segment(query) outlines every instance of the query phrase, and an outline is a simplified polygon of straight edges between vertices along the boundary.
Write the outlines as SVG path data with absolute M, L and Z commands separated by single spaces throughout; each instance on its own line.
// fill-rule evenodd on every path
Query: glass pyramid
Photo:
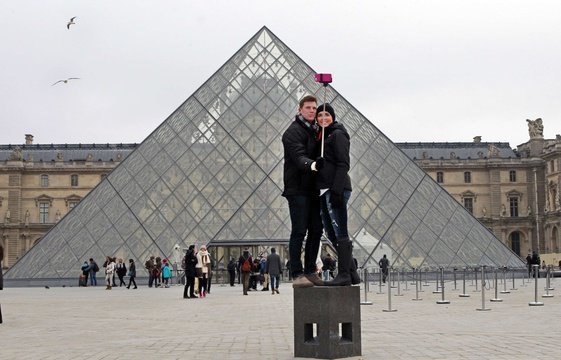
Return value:
M 264 26 L 189 98 L 176 110 L 66 216 L 6 273 L 8 279 L 74 278 L 82 262 L 87 258 L 104 259 L 106 254 L 133 259 L 140 265 L 152 254 L 171 256 L 175 243 L 185 247 L 193 243 L 220 246 L 248 244 L 287 243 L 291 231 L 287 202 L 281 195 L 283 158 L 281 136 L 295 115 L 300 97 L 312 93 L 323 99 L 323 88 L 313 80 L 315 72 Z M 349 232 L 355 243 L 354 254 L 360 265 L 376 264 L 382 253 L 387 254 L 394 266 L 459 267 L 477 265 L 524 267 L 518 256 L 505 246 L 336 91 L 328 86 L 327 97 L 351 135 L 351 177 L 354 189 L 349 204 Z

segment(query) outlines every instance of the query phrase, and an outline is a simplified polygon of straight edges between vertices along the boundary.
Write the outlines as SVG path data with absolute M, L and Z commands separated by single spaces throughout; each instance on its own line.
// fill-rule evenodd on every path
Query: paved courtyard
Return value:
M 293 359 L 293 295 L 290 283 L 281 283 L 280 295 L 257 291 L 242 297 L 240 286 L 213 285 L 211 294 L 204 299 L 182 299 L 182 287 L 175 286 L 165 289 L 142 286 L 136 290 L 120 288 L 107 291 L 102 287 L 5 288 L 0 294 L 3 322 L 0 326 L 0 359 L 249 359 Z M 409 291 L 401 290 L 402 296 L 392 296 L 392 307 L 398 312 L 387 312 L 387 289 L 380 295 L 378 286 L 371 286 L 367 297 L 374 305 L 362 305 L 362 356 L 350 359 L 561 359 L 560 333 L 561 296 L 542 298 L 545 282 L 539 284 L 539 299 L 545 306 L 531 307 L 527 304 L 534 299 L 534 285 L 521 287 L 521 280 L 516 280 L 517 290 L 499 296 L 504 302 L 488 302 L 494 295 L 493 288 L 486 293 L 486 306 L 490 311 L 476 311 L 481 305 L 481 293 L 474 292 L 474 287 L 468 285 L 469 298 L 459 298 L 460 291 L 445 291 L 445 297 L 451 304 L 436 304 L 442 295 L 432 293 L 435 285 L 423 286 L 422 301 L 415 301 L 415 286 L 409 285 Z M 513 283 L 507 282 L 509 290 Z

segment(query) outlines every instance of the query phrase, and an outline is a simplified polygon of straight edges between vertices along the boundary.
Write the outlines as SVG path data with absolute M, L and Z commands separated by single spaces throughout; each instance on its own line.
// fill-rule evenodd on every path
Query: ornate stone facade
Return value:
M 103 176 L 109 173 L 119 162 L 113 159 L 123 159 L 134 148 L 136 144 L 122 145 L 70 145 L 66 144 L 56 145 L 32 145 L 32 139 L 27 134 L 25 146 L 0 145 L 0 241 L 5 250 L 3 266 L 7 268 L 26 252 L 63 216 L 67 213 L 100 182 Z

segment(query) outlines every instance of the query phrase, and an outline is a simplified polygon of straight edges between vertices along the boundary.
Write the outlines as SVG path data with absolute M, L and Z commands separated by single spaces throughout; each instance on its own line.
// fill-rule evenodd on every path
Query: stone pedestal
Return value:
M 361 356 L 360 290 L 359 286 L 331 287 L 322 287 L 300 288 L 294 288 L 294 357 L 329 359 L 342 358 L 356 356 Z

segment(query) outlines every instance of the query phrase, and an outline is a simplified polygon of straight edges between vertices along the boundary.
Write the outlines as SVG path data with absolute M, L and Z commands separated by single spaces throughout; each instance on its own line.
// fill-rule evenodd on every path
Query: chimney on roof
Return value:
M 33 143 L 33 135 L 29 134 L 25 134 L 25 144 L 28 145 L 32 145 Z
M 480 143 L 482 138 L 482 136 L 476 136 L 473 138 L 473 142 L 476 143 Z

